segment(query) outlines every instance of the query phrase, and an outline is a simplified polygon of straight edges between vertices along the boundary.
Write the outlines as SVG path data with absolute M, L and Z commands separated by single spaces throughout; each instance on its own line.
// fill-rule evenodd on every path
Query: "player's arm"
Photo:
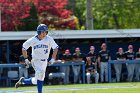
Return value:
M 50 44 L 53 50 L 53 52 L 51 60 L 49 62 L 52 64 L 55 62 L 57 53 L 58 51 L 59 46 L 57 45 L 53 38 L 49 38 L 51 39 Z
M 109 56 L 109 60 L 108 61 L 112 60 L 111 59 L 111 55 L 109 50 L 108 54 Z
M 100 66 L 101 57 L 99 55 L 97 61 L 99 65 L 97 66 L 101 67 Z
M 52 58 L 55 59 L 56 59 L 57 54 L 58 50 L 58 48 L 54 49 L 53 50 Z
M 27 49 L 26 51 L 23 47 L 22 49 L 22 53 L 25 59 L 26 58 L 28 57 L 27 53 Z
M 99 55 L 97 60 L 100 65 L 100 59 L 101 59 Z
M 30 64 L 30 61 L 28 59 L 27 50 L 31 45 L 31 39 L 27 40 L 27 41 L 23 43 L 22 48 L 22 55 L 23 55 L 25 59 L 25 63 L 28 64 Z

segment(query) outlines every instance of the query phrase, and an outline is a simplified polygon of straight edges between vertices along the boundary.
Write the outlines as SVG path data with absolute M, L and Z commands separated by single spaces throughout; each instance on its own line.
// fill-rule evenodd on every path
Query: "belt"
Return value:
M 103 61 L 100 62 L 107 63 L 108 61 L 103 62 Z
M 40 61 L 46 61 L 46 59 L 40 59 Z
M 79 65 L 73 65 L 76 66 L 81 66 Z

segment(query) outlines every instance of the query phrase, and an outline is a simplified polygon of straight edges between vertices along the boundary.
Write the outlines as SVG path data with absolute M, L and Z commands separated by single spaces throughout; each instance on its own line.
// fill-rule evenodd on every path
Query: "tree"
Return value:
M 31 6 L 29 16 L 21 20 L 22 24 L 23 22 L 24 24 L 17 27 L 22 31 L 35 31 L 37 26 L 38 26 L 38 19 L 37 10 L 36 6 L 32 3 L 30 3 Z
M 0 4 L 1 16 L 1 20 L 2 18 L 1 23 L 2 31 L 7 31 L 18 30 L 17 28 L 18 26 L 24 24 L 20 21 L 23 19 L 29 16 L 29 11 L 30 13 L 29 9 L 30 11 L 30 6 L 27 4 L 29 3 L 27 3 L 22 0 L 0 0 Z
M 139 7 L 140 1 L 138 0 L 102 0 L 104 1 L 98 0 L 94 0 L 93 3 L 94 1 L 93 11 L 94 15 L 93 13 L 94 18 L 95 16 L 94 25 L 96 24 L 96 29 L 125 29 L 136 28 L 140 28 L 140 25 L 138 19 L 139 21 L 140 15 L 140 11 L 139 13 L 140 5 Z
M 92 7 L 92 3 L 93 5 L 92 0 L 86 0 L 86 29 L 88 30 L 92 30 L 93 28 L 93 20 Z
M 79 22 L 77 22 L 77 18 L 73 16 L 72 12 L 68 10 L 65 8 L 67 4 L 67 0 L 0 0 L 0 8 L 2 12 L 2 29 L 3 31 L 22 30 L 36 30 L 36 25 L 37 27 L 38 23 L 44 23 L 48 25 L 50 27 L 48 28 L 53 28 L 57 30 L 60 29 L 76 29 L 77 26 L 75 25 Z
M 140 11 L 139 13 L 140 5 L 140 0 L 93 0 L 93 5 L 92 9 L 93 13 L 93 19 L 94 29 L 125 29 L 136 28 L 140 28 L 139 20 L 140 16 Z M 86 20 L 86 9 L 85 4 L 86 6 L 86 0 L 74 0 L 75 1 L 75 4 L 72 4 L 75 6 L 71 6 L 71 4 L 67 7 L 72 10 L 73 10 L 74 15 L 78 17 L 80 22 L 80 26 L 86 25 L 85 24 Z M 69 3 L 72 3 L 73 1 L 73 0 L 69 0 L 71 1 Z
M 86 23 L 85 17 L 86 19 L 86 0 L 69 0 L 69 3 L 67 7 L 69 9 L 73 12 L 73 16 L 74 14 L 77 18 L 78 16 L 79 22 L 80 27 L 79 28 L 83 30 L 84 30 L 83 27 L 84 29 L 86 24 L 85 21 Z
M 67 4 L 67 0 L 40 0 L 40 2 L 38 2 L 36 1 L 38 0 L 34 1 L 34 3 L 37 8 L 39 18 L 39 22 L 41 23 L 45 23 L 46 24 L 51 28 L 55 28 L 56 30 L 63 29 L 76 29 L 76 23 L 75 19 L 76 21 L 75 17 L 72 16 L 72 12 L 68 10 L 65 8 Z

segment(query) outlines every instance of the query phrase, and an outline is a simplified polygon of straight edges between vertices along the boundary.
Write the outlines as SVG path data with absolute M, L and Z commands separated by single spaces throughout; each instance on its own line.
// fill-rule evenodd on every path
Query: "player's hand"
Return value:
M 31 63 L 26 57 L 25 62 L 27 65 L 31 64 Z
M 55 61 L 55 59 L 53 58 L 48 62 L 51 64 L 53 64 Z

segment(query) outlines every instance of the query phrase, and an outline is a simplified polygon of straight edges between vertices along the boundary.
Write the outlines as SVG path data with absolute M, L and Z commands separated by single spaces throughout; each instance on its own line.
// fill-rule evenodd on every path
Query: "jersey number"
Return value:
M 48 49 L 46 49 L 44 50 L 45 54 L 48 53 Z

